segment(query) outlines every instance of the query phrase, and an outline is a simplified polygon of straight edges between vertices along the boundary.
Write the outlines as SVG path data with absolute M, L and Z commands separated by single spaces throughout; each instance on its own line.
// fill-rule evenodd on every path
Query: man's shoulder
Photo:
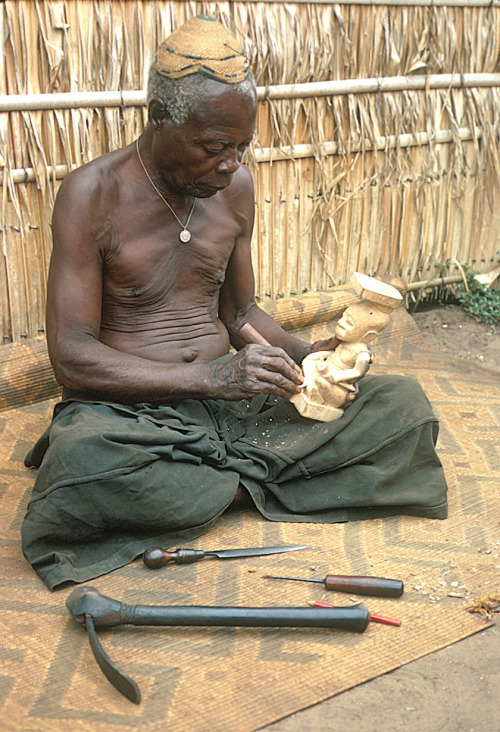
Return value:
M 253 191 L 253 179 L 249 169 L 244 165 L 240 165 L 236 174 L 235 175 L 235 181 L 239 185 L 245 188 L 251 188 Z
M 129 153 L 127 148 L 120 149 L 106 153 L 75 169 L 68 174 L 61 187 L 61 193 L 69 196 L 76 195 L 91 198 L 96 195 L 109 194 L 113 187 L 119 184 L 120 176 L 120 170 L 129 158 Z
M 244 214 L 245 216 L 249 216 L 254 207 L 254 186 L 252 177 L 248 169 L 242 165 L 236 172 L 233 177 L 231 184 L 221 192 L 223 201 L 228 208 L 236 212 L 238 211 Z
M 253 180 L 250 172 L 246 166 L 240 164 L 240 166 L 234 175 L 231 184 L 223 191 L 230 196 L 236 197 L 239 196 L 246 196 L 253 195 L 254 191 Z

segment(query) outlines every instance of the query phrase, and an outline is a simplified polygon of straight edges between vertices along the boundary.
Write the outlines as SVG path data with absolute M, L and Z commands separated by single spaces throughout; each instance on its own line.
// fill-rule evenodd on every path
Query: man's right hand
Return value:
M 277 347 L 249 344 L 242 349 L 229 361 L 214 367 L 213 383 L 214 391 L 213 397 L 232 401 L 249 398 L 262 393 L 273 394 L 287 399 L 300 391 L 299 387 L 303 381 L 302 373 L 291 357 L 282 349 Z

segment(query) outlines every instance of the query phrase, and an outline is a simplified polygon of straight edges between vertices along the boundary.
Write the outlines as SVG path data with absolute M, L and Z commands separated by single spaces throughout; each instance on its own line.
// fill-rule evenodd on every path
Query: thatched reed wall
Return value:
M 35 336 L 44 329 L 45 282 L 51 246 L 50 231 L 51 210 L 60 180 L 69 169 L 135 139 L 145 123 L 144 93 L 147 70 L 156 46 L 170 31 L 196 12 L 218 16 L 237 36 L 244 36 L 260 90 L 258 136 L 247 160 L 256 181 L 257 213 L 253 247 L 259 297 L 279 296 L 321 289 L 346 281 L 353 268 L 370 274 L 392 272 L 412 281 L 433 276 L 436 263 L 452 260 L 486 270 L 500 248 L 499 133 L 500 129 L 500 0 L 391 0 L 381 5 L 369 0 L 331 2 L 203 2 L 56 0 L 6 0 L 0 7 L 0 94 L 12 96 L 0 98 L 1 228 L 4 258 L 0 270 L 0 309 L 4 342 Z M 34 94 L 121 92 L 108 102 L 71 98 L 63 103 Z M 290 95 L 289 84 L 306 84 Z

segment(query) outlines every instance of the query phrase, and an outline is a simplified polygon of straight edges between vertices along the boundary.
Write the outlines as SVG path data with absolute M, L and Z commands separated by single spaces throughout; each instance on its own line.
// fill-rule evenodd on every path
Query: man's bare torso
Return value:
M 245 91 L 233 90 L 231 85 L 206 79 L 206 91 L 182 123 L 174 122 L 161 99 L 153 94 L 148 107 L 148 123 L 136 143 L 103 156 L 69 174 L 59 189 L 53 213 L 53 246 L 47 288 L 47 343 L 57 382 L 74 391 L 121 402 L 167 402 L 180 399 L 208 399 L 240 400 L 267 392 L 286 398 L 297 392 L 302 379 L 296 364 L 301 361 L 309 345 L 289 335 L 256 304 L 251 255 L 251 242 L 255 202 L 251 174 L 241 163 L 255 133 L 256 95 L 252 85 Z M 273 346 L 247 344 L 239 329 L 248 322 Z M 178 239 L 182 226 L 168 206 L 172 206 L 181 222 L 187 220 L 194 200 L 195 206 L 189 225 L 191 240 L 185 244 Z M 229 352 L 230 343 L 238 353 L 226 363 L 210 363 Z
M 179 241 L 180 227 L 163 201 L 148 189 L 148 180 L 143 184 L 134 182 L 125 190 L 113 182 L 105 225 L 99 233 L 97 242 L 103 265 L 102 312 L 99 340 L 115 349 L 149 359 L 176 363 L 214 360 L 229 351 L 229 336 L 218 316 L 219 292 L 225 280 L 226 266 L 240 229 L 238 214 L 228 202 L 228 194 L 225 190 L 208 199 L 197 199 L 189 227 L 192 237 L 189 243 Z M 112 178 L 123 178 L 129 164 L 130 147 L 109 160 L 112 164 Z M 190 206 L 177 212 L 181 221 L 186 221 Z

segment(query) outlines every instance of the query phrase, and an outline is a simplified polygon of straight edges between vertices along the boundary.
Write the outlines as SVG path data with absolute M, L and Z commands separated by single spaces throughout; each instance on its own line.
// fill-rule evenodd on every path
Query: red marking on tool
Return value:
M 401 621 L 396 619 L 390 618 L 376 614 L 369 613 L 369 617 L 371 621 L 377 622 L 389 625 L 396 626 L 401 626 Z M 316 601 L 310 601 L 308 604 L 314 607 L 339 607 L 339 606 L 328 603 Z

